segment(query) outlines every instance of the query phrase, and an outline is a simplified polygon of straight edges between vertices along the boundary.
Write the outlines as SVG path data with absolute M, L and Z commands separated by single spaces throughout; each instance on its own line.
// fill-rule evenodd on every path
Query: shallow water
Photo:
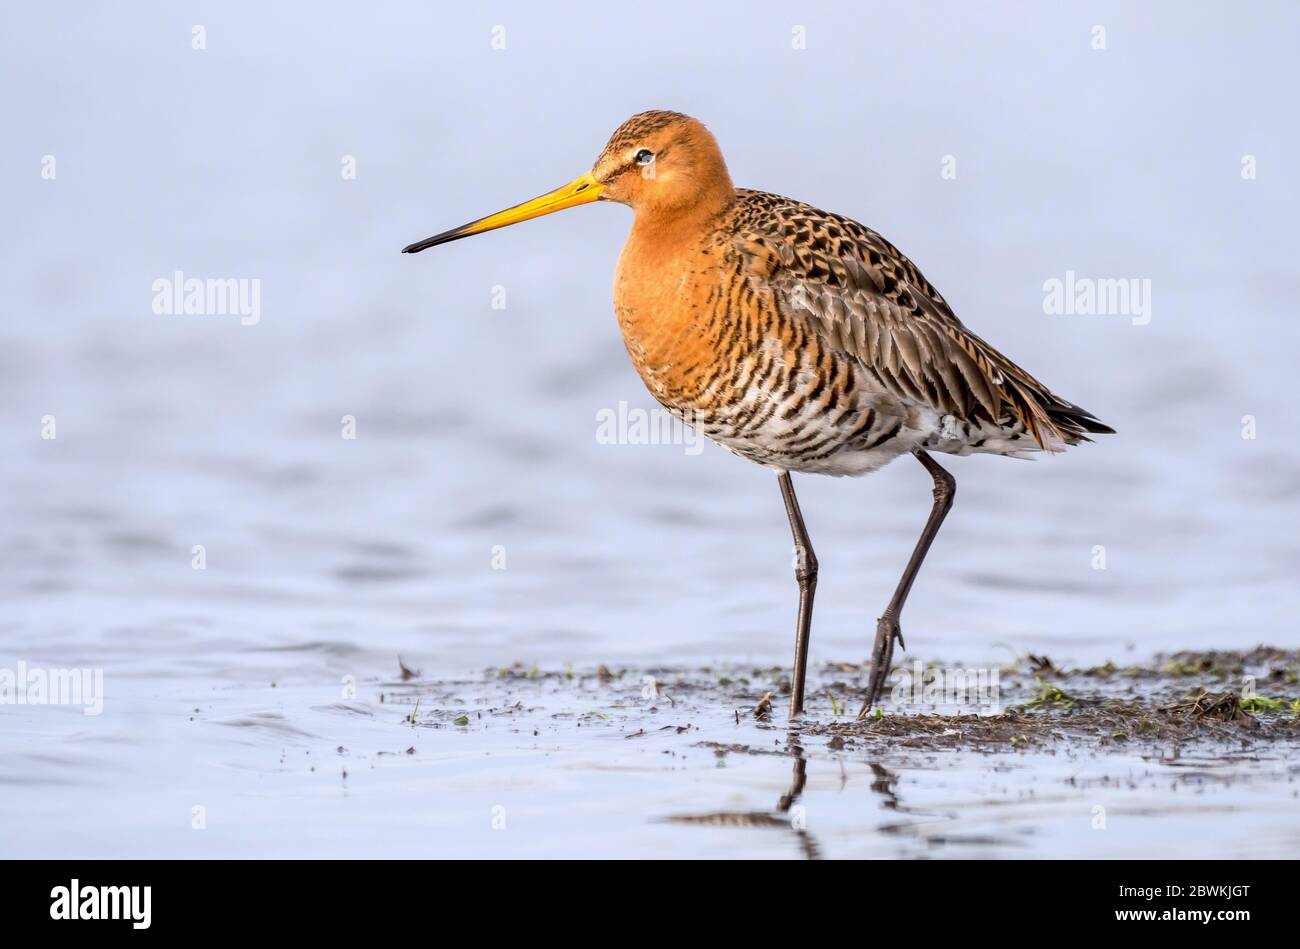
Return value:
M 655 104 L 699 113 L 719 134 L 739 183 L 795 194 L 870 222 L 914 257 L 970 326 L 1121 434 L 1038 463 L 953 458 L 960 495 L 903 618 L 910 655 L 994 665 L 1028 651 L 1083 665 L 1185 648 L 1298 646 L 1300 469 L 1289 383 L 1299 342 L 1292 232 L 1300 195 L 1285 163 L 1300 147 L 1290 113 L 1296 11 L 1288 7 L 1182 17 L 1185 4 L 1109 12 L 1110 49 L 1091 52 L 1082 9 L 1014 10 L 1015 31 L 974 10 L 883 9 L 898 40 L 882 49 L 865 23 L 808 13 L 809 50 L 791 51 L 789 15 L 776 5 L 692 13 L 687 32 L 669 16 L 591 37 L 557 29 L 542 12 L 504 5 L 509 47 L 495 52 L 477 14 L 394 4 L 301 17 L 244 3 L 205 12 L 208 48 L 191 50 L 189 28 L 161 4 L 111 12 L 24 8 L 0 42 L 9 105 L 0 177 L 12 223 L 0 237 L 0 603 L 0 667 L 103 669 L 104 714 L 57 706 L 0 706 L 0 854 L 17 856 L 566 854 L 687 855 L 823 855 L 1182 854 L 1296 852 L 1292 774 L 1279 759 L 1161 763 L 1109 752 L 837 756 L 808 748 L 807 831 L 664 821 L 671 815 L 770 810 L 791 781 L 789 757 L 712 753 L 699 740 L 785 746 L 785 731 L 729 722 L 730 707 L 701 708 L 690 734 L 628 739 L 629 724 L 563 720 L 536 736 L 493 722 L 465 730 L 410 727 L 377 697 L 401 658 L 428 682 L 463 681 L 468 706 L 484 667 L 788 663 L 794 607 L 789 541 L 775 479 L 711 446 L 600 444 L 598 412 L 651 404 L 628 364 L 609 307 L 610 273 L 628 221 L 622 208 L 592 208 L 408 258 L 401 245 L 546 189 L 584 169 L 614 123 Z M 905 460 L 866 480 L 796 479 L 822 567 L 812 661 L 860 660 L 929 504 L 925 473 Z M 174 272 L 262 280 L 261 319 L 154 315 L 151 283 Z M 1152 280 L 1152 319 L 1044 315 L 1042 285 L 1066 272 Z M 1090 830 L 1091 805 L 1110 807 L 1112 832 Z M 508 832 L 491 831 L 491 806 L 506 806 Z M 1258 156 L 1259 178 L 1241 179 L 1242 154 Z M 955 182 L 937 174 L 945 154 L 959 158 Z M 57 179 L 39 177 L 44 154 L 58 159 Z M 357 156 L 356 180 L 339 178 L 345 155 Z M 194 806 L 206 807 L 207 831 L 191 830 Z M 743 65 L 748 87 L 718 80 Z
M 43 714 L 24 721 L 25 739 L 4 758 L 5 850 L 11 856 L 235 857 L 252 853 L 330 857 L 543 856 L 931 857 L 1073 856 L 1102 857 L 1294 856 L 1300 846 L 1300 773 L 1293 742 L 1206 741 L 1184 746 L 1150 743 L 1121 750 L 1086 739 L 1018 750 L 1013 746 L 935 749 L 913 741 L 869 740 L 838 748 L 827 737 L 789 729 L 779 712 L 768 723 L 714 693 L 672 688 L 647 698 L 636 672 L 605 682 L 592 676 L 501 679 L 493 671 L 460 681 L 362 681 L 351 699 L 296 675 L 258 686 L 187 677 L 184 687 L 141 687 L 135 701 L 115 697 L 102 722 Z M 813 699 L 812 719 L 833 719 L 827 700 Z M 298 651 L 321 658 L 331 651 L 323 645 Z

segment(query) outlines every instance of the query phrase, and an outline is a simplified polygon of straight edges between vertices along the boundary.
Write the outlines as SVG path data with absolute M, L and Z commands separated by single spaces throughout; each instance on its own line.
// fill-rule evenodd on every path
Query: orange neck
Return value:
M 724 176 L 716 185 L 701 192 L 690 203 L 665 207 L 653 204 L 634 207 L 634 222 L 629 238 L 629 245 L 635 243 L 641 251 L 650 251 L 655 257 L 671 250 L 693 249 L 708 234 L 710 222 L 726 212 L 736 200 L 736 192 L 729 178 Z
M 715 191 L 689 207 L 672 210 L 638 208 L 629 238 L 621 256 L 615 283 L 615 308 L 632 361 L 652 393 L 662 401 L 673 401 L 673 393 L 690 382 L 679 377 L 683 367 L 708 365 L 713 357 L 704 324 L 708 312 L 704 304 L 716 287 L 718 256 L 712 249 L 717 228 L 725 224 L 727 213 L 737 198 L 729 184 L 726 192 Z

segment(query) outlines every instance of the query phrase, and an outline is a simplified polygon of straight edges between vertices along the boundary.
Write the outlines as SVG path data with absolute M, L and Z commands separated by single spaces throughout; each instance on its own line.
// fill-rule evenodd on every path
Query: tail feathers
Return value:
M 1080 441 L 1090 441 L 1084 433 L 1093 434 L 1115 434 L 1115 430 L 1101 421 L 1088 411 L 1076 405 L 1063 402 L 1061 406 L 1053 406 L 1047 410 L 1052 421 L 1064 434 L 1073 435 Z
M 1019 391 L 1023 405 L 1017 407 L 1017 413 L 1028 432 L 1034 437 L 1043 451 L 1059 451 L 1068 446 L 1091 441 L 1089 434 L 1115 434 L 1114 430 L 1085 409 L 1059 398 L 1045 389 L 1035 392 L 1030 392 L 1021 387 Z

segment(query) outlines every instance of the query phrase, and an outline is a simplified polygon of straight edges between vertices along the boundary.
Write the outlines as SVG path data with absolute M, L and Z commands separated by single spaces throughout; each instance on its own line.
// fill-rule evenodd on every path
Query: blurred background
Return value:
M 1300 10 L 1288 3 L 823 4 L 797 13 L 780 3 L 524 4 L 327 3 L 295 8 L 254 3 L 87 5 L 55 2 L 14 7 L 0 41 L 3 106 L 0 364 L 0 661 L 105 668 L 110 718 L 122 737 L 148 733 L 184 760 L 186 742 L 157 722 L 158 710 L 227 689 L 236 715 L 240 688 L 290 681 L 335 694 L 340 677 L 391 674 L 397 655 L 435 677 L 507 664 L 789 662 L 796 597 L 788 532 L 774 476 L 713 446 L 599 444 L 600 411 L 653 406 L 626 358 L 611 307 L 612 273 L 631 212 L 600 204 L 408 257 L 401 246 L 549 189 L 585 171 L 620 121 L 647 107 L 692 113 L 717 134 L 738 185 L 783 193 L 864 221 L 913 258 L 969 327 L 1120 434 L 1033 464 L 988 457 L 950 459 L 959 498 L 907 605 L 905 657 L 995 662 L 1026 648 L 1078 663 L 1179 648 L 1298 645 L 1300 450 L 1295 434 L 1297 149 L 1295 47 Z M 929 507 L 929 478 L 906 460 L 866 479 L 795 478 L 822 568 L 812 661 L 860 661 Z M 174 275 L 260 281 L 260 318 L 154 313 L 154 283 Z M 1067 276 L 1150 280 L 1150 317 L 1045 314 L 1044 283 Z M 4 709 L 11 752 L 31 751 L 88 722 Z M 59 780 L 60 764 L 6 755 L 11 770 Z

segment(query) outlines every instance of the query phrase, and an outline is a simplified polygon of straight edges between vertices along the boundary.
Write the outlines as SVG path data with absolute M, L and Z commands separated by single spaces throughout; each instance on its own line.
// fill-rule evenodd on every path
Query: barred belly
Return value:
M 771 337 L 744 358 L 736 382 L 721 377 L 689 405 L 664 403 L 682 421 L 739 456 L 773 469 L 850 476 L 870 472 L 919 446 L 926 436 L 919 413 L 876 387 L 866 371 L 847 360 L 818 361 L 808 352 L 791 353 Z

